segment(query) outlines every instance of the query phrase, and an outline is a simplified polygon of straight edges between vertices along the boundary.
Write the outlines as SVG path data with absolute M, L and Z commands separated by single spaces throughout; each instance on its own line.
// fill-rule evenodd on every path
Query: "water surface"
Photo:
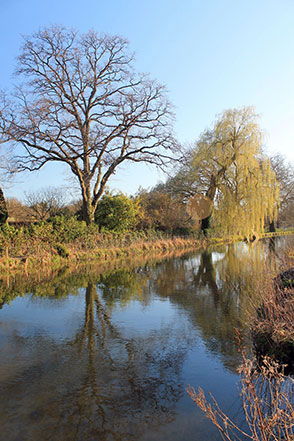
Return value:
M 191 400 L 185 390 L 188 384 L 211 391 L 223 409 L 233 417 L 240 417 L 241 411 L 237 383 L 236 369 L 240 361 L 235 342 L 234 328 L 246 330 L 249 316 L 256 299 L 255 283 L 262 271 L 263 262 L 271 256 L 267 245 L 260 243 L 254 249 L 241 244 L 166 259 L 160 261 L 120 264 L 108 269 L 98 267 L 84 271 L 62 271 L 52 279 L 33 284 L 24 279 L 22 284 L 14 285 L 10 282 L 2 286 L 2 308 L 0 312 L 0 415 L 1 439 L 8 441 L 105 441 L 193 441 L 211 441 L 218 438 L 217 432 Z

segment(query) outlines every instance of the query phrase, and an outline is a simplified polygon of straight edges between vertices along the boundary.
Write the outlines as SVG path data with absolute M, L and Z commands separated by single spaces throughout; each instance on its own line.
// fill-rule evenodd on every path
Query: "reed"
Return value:
M 204 413 L 207 418 L 216 426 L 223 440 L 231 441 L 248 439 L 254 441 L 293 441 L 294 437 L 294 384 L 293 380 L 285 375 L 282 366 L 269 357 L 262 357 L 262 364 L 256 359 L 251 360 L 248 356 L 244 348 L 240 346 L 240 350 L 242 358 L 242 363 L 239 369 L 240 379 L 242 406 L 247 424 L 247 428 L 242 424 L 237 423 L 230 418 L 219 406 L 217 402 L 211 394 L 208 398 L 200 387 L 197 393 L 194 388 L 189 386 L 187 391 L 191 398 Z

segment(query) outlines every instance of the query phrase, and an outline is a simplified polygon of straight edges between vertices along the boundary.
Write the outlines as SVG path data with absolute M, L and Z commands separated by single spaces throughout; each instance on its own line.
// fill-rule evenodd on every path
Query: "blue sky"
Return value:
M 225 109 L 253 105 L 261 116 L 260 125 L 265 131 L 266 144 L 270 152 L 279 151 L 290 160 L 294 159 L 294 0 L 193 0 L 151 0 L 147 1 L 133 0 L 83 0 L 52 0 L 48 1 L 32 0 L 0 0 L 0 57 L 1 61 L 0 78 L 0 88 L 9 89 L 15 80 L 12 75 L 22 41 L 22 35 L 28 35 L 44 25 L 61 24 L 85 32 L 92 28 L 98 32 L 120 35 L 129 40 L 131 49 L 136 53 L 136 67 L 138 71 L 145 72 L 167 86 L 170 98 L 175 107 L 176 119 L 175 133 L 181 142 L 194 142 L 204 129 L 212 124 L 216 115 Z M 71 186 L 68 172 L 59 166 L 46 166 L 40 173 L 18 176 L 15 182 L 4 186 L 5 195 L 22 198 L 24 190 L 28 191 L 47 186 Z M 113 177 L 110 187 L 132 194 L 140 187 L 152 187 L 162 177 L 155 169 L 135 165 L 125 167 Z M 74 189 L 69 192 L 74 196 Z

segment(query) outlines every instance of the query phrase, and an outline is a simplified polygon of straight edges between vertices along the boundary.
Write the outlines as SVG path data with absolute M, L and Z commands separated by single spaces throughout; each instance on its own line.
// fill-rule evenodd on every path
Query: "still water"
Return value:
M 258 299 L 254 283 L 261 277 L 264 260 L 273 259 L 267 243 L 260 243 L 253 249 L 242 243 L 212 250 L 161 259 L 112 265 L 61 271 L 51 279 L 2 281 L 0 300 L 0 441 L 190 441 L 211 441 L 219 438 L 215 429 L 191 400 L 184 389 L 190 384 L 211 392 L 222 408 L 232 417 L 239 418 L 241 413 L 236 370 L 240 360 L 235 343 L 234 327 L 246 331 L 254 305 Z

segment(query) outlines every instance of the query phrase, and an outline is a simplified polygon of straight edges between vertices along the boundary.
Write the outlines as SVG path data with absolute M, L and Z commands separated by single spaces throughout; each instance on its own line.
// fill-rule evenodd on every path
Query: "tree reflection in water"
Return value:
M 19 347 L 18 363 L 25 359 L 24 365 L 17 368 L 17 375 L 1 386 L 2 406 L 4 403 L 3 398 L 8 396 L 17 398 L 17 412 L 12 409 L 16 404 L 14 399 L 6 403 L 1 415 L 9 414 L 10 421 L 2 420 L 2 433 L 6 440 L 20 439 L 65 440 L 137 440 L 148 429 L 154 429 L 174 420 L 176 403 L 184 393 L 184 385 L 181 380 L 181 368 L 185 354 L 183 347 L 184 334 L 178 336 L 178 330 L 169 325 L 164 329 L 154 330 L 146 336 L 126 337 L 112 321 L 106 303 L 101 297 L 95 283 L 90 281 L 85 290 L 85 318 L 83 324 L 74 337 L 60 344 L 41 336 L 28 339 L 13 336 L 10 344 Z M 103 278 L 104 296 L 111 288 L 105 284 L 107 278 Z M 21 414 L 22 425 L 25 429 L 20 436 L 19 414 Z M 128 287 L 120 285 L 117 290 Z M 30 365 L 29 359 L 34 360 Z
M 182 306 L 189 315 L 191 320 L 201 333 L 201 336 L 210 352 L 220 357 L 224 365 L 235 372 L 240 360 L 235 341 L 235 328 L 243 330 L 247 329 L 254 309 L 259 300 L 258 289 L 265 271 L 265 263 L 271 265 L 275 263 L 267 246 L 261 243 L 253 249 L 242 243 L 237 243 L 220 248 L 218 252 L 204 251 L 196 257 L 188 258 L 184 256 L 177 259 L 169 260 L 157 265 L 153 273 L 152 289 L 162 297 L 168 297 L 170 301 Z
M 234 327 L 246 328 L 247 312 L 255 295 L 254 286 L 257 276 L 262 270 L 267 251 L 258 246 L 249 253 L 242 245 L 228 246 L 216 252 L 205 251 L 196 255 L 188 255 L 153 263 L 140 262 L 140 266 L 118 267 L 108 271 L 77 274 L 64 271 L 52 280 L 31 287 L 32 301 L 44 305 L 42 298 L 54 300 L 58 304 L 70 294 L 77 295 L 84 293 L 85 312 L 82 321 L 75 324 L 75 331 L 66 337 L 54 338 L 43 332 L 36 332 L 33 328 L 27 336 L 25 330 L 11 333 L 3 352 L 0 390 L 1 396 L 0 408 L 2 437 L 7 441 L 36 439 L 72 441 L 109 440 L 139 440 L 146 432 L 156 430 L 176 419 L 176 405 L 185 392 L 182 375 L 184 361 L 199 333 L 210 353 L 219 358 L 225 366 L 234 371 L 239 359 L 234 343 Z M 176 322 L 171 320 L 158 327 L 146 329 L 142 332 L 128 333 L 125 326 L 114 318 L 117 310 L 127 309 L 129 304 L 137 302 L 144 307 L 151 304 L 154 299 L 166 300 L 185 314 Z M 12 300 L 15 295 L 10 284 L 5 299 Z M 54 315 L 47 320 L 54 321 Z

